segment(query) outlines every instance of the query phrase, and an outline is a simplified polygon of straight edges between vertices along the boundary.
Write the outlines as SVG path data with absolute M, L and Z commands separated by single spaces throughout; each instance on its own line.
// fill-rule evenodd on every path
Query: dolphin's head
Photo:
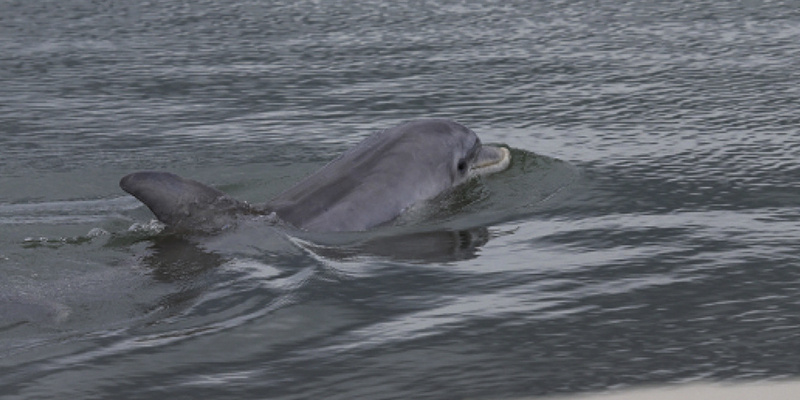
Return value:
M 473 177 L 501 171 L 507 168 L 510 162 L 510 152 L 505 148 L 483 145 L 477 135 L 470 129 L 453 121 L 444 119 L 426 119 L 408 122 L 392 129 L 398 137 L 396 145 L 397 150 L 411 155 L 412 163 L 407 164 L 406 168 L 419 170 L 438 182 L 446 182 L 448 187 L 458 185 Z
M 268 204 L 280 218 L 300 228 L 312 231 L 355 231 L 368 229 L 391 220 L 413 205 L 432 198 L 474 176 L 505 169 L 511 159 L 507 149 L 483 146 L 475 133 L 462 125 L 446 119 L 425 119 L 411 121 L 374 134 L 295 186 L 280 194 Z

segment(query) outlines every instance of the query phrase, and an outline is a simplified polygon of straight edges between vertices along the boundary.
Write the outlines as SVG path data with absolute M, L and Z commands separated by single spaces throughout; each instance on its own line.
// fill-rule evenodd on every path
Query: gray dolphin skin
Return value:
M 364 231 L 392 220 L 413 205 L 429 199 L 475 176 L 501 171 L 508 167 L 510 160 L 510 150 L 501 147 L 483 146 L 473 131 L 453 121 L 444 119 L 426 119 L 412 121 L 375 133 L 319 170 L 263 205 L 251 205 L 198 182 L 165 172 L 138 172 L 123 177 L 120 182 L 121 188 L 143 202 L 161 222 L 175 229 L 209 231 L 225 228 L 242 215 L 267 215 L 273 213 L 283 221 L 303 230 L 315 232 Z

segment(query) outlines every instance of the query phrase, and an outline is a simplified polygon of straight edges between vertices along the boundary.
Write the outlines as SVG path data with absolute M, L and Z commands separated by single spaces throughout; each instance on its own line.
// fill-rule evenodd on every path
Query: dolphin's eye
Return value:
M 463 174 L 466 173 L 467 169 L 467 161 L 463 159 L 459 161 L 457 166 L 459 173 Z

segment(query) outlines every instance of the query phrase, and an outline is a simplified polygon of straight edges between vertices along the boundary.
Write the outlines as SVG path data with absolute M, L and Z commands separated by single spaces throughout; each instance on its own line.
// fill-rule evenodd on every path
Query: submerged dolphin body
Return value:
M 143 202 L 160 221 L 175 229 L 209 231 L 223 228 L 241 215 L 266 215 L 274 212 L 281 220 L 301 229 L 314 232 L 363 231 L 392 220 L 413 205 L 432 198 L 450 188 L 466 181 L 471 177 L 503 170 L 510 164 L 510 153 L 506 148 L 483 146 L 473 131 L 453 121 L 441 119 L 428 119 L 408 122 L 372 135 L 319 170 L 264 205 L 255 206 L 235 199 L 222 192 L 195 181 L 164 172 L 138 172 L 123 177 L 120 182 L 121 188 Z

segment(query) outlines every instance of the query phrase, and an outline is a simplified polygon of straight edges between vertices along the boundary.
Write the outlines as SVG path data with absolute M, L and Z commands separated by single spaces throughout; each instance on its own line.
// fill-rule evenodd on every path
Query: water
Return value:
M 800 377 L 800 245 L 800 134 L 800 12 L 782 2 L 503 2 L 394 2 L 376 5 L 351 2 L 94 2 L 72 1 L 0 3 L 0 394 L 10 398 L 266 398 L 283 399 L 498 398 L 591 392 L 611 388 L 696 381 L 738 382 Z M 135 170 L 162 169 L 197 179 L 253 203 L 269 199 L 376 130 L 419 117 L 451 117 L 475 130 L 484 142 L 505 144 L 515 150 L 510 170 L 465 186 L 395 226 L 364 234 L 304 238 L 256 221 L 217 237 L 188 238 L 160 235 L 149 211 L 117 187 L 118 178 Z

